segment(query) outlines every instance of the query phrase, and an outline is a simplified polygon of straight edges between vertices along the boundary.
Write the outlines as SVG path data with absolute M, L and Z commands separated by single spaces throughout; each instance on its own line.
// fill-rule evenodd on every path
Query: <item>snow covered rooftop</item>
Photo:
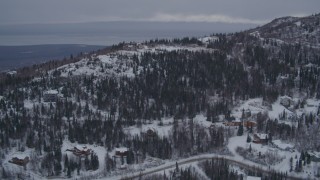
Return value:
M 320 158 L 320 152 L 308 151 L 308 155 L 309 153 L 310 155 L 315 157 Z
M 233 121 L 236 122 L 240 122 L 242 121 L 238 118 L 237 118 Z
M 197 39 L 203 43 L 207 43 L 214 42 L 219 40 L 219 38 L 215 36 L 212 36 L 208 37 L 204 37 Z
M 247 176 L 247 180 L 261 180 L 261 177 Z
M 260 32 L 258 31 L 253 31 L 255 32 L 250 33 L 250 35 L 258 38 L 260 37 Z
M 9 75 L 16 75 L 17 73 L 17 71 L 10 71 L 6 73 Z
M 263 139 L 267 139 L 268 138 L 268 134 L 264 134 L 259 133 L 255 134 L 258 138 Z
M 128 151 L 128 148 L 122 147 L 120 148 L 116 148 L 116 152 L 118 152 L 123 153 Z
M 80 150 L 86 150 L 88 148 L 86 146 L 76 145 L 75 147 Z
M 46 94 L 58 94 L 58 91 L 56 90 L 49 90 L 44 93 Z

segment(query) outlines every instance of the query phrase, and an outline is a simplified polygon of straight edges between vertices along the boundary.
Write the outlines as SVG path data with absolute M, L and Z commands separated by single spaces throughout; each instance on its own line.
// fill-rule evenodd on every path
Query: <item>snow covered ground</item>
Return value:
M 258 114 L 260 112 L 262 113 L 268 111 L 270 108 L 266 105 L 263 103 L 263 99 L 261 98 L 257 98 L 253 99 L 250 99 L 246 101 L 239 102 L 238 106 L 237 106 L 232 110 L 231 115 L 235 117 L 236 118 L 240 119 L 242 115 L 243 110 L 250 110 L 252 115 Z
M 154 121 L 151 123 L 144 124 L 144 125 L 139 128 L 136 126 L 132 126 L 125 128 L 124 127 L 124 132 L 133 136 L 138 135 L 140 135 L 147 132 L 147 130 L 151 130 L 155 132 L 159 136 L 161 137 L 168 136 L 169 132 L 172 128 L 173 118 L 164 118 L 160 121 Z
M 183 50 L 192 51 L 209 51 L 211 52 L 215 50 L 210 49 L 200 46 L 187 46 L 169 45 L 145 46 L 147 45 L 142 46 L 134 45 L 138 47 L 126 50 L 121 50 L 111 53 L 104 55 L 94 55 L 89 59 L 83 59 L 78 62 L 69 64 L 62 66 L 57 69 L 60 73 L 60 77 L 79 76 L 81 75 L 92 76 L 90 75 L 103 77 L 106 76 L 117 76 L 119 77 L 123 76 L 130 77 L 134 77 L 133 68 L 129 66 L 132 62 L 132 57 L 135 55 L 141 56 L 140 55 L 146 52 L 160 53 L 164 51 L 168 52 L 175 51 Z M 139 67 L 137 71 L 138 72 L 143 68 Z M 51 74 L 55 72 L 55 70 L 51 70 Z
M 94 145 L 87 144 L 83 144 L 79 145 L 78 143 L 72 143 L 69 141 L 65 139 L 63 142 L 63 144 L 61 149 L 63 160 L 66 154 L 67 155 L 69 159 L 72 158 L 78 159 L 79 157 L 74 155 L 72 152 L 66 150 L 68 149 L 72 149 L 75 147 L 82 150 L 83 149 L 91 149 L 93 153 L 97 155 L 99 160 L 99 169 L 95 171 L 89 171 L 84 172 L 80 171 L 80 174 L 74 173 L 72 177 L 74 178 L 85 177 L 96 176 L 94 175 L 100 174 L 104 171 L 105 165 L 105 157 L 107 153 L 107 151 L 105 147 Z M 83 158 L 82 158 L 83 160 L 85 159 Z

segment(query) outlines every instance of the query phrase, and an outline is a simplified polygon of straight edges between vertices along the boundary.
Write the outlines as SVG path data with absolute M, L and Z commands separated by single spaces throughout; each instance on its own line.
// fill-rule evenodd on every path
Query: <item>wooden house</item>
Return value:
M 256 122 L 252 121 L 245 121 L 243 125 L 248 128 L 256 126 Z
M 116 156 L 123 157 L 128 155 L 128 148 L 116 148 L 115 155 Z
M 237 119 L 238 120 L 228 121 L 223 122 L 224 125 L 227 126 L 240 126 L 243 122 Z
M 16 157 L 14 157 L 10 160 L 9 161 L 9 162 L 17 165 L 24 166 L 29 162 L 29 157 L 28 156 L 23 159 L 20 159 Z
M 246 180 L 261 180 L 261 177 L 251 176 L 247 176 Z
M 113 157 L 114 162 L 116 163 L 116 167 L 120 169 L 126 169 L 127 165 L 127 160 L 128 152 L 129 154 L 128 148 L 122 147 L 124 148 L 116 148 L 115 153 L 115 155 Z
M 55 102 L 57 100 L 58 96 L 58 91 L 56 90 L 50 90 L 45 92 L 44 93 L 43 98 L 44 102 Z
M 253 142 L 259 144 L 264 144 L 268 143 L 268 134 L 263 134 L 257 133 L 253 135 L 255 136 L 254 137 Z
M 150 128 L 144 133 L 145 137 L 150 138 L 152 138 L 156 136 L 156 134 L 157 134 L 155 129 L 154 128 Z
M 254 127 L 256 126 L 256 122 L 252 121 L 244 121 L 237 120 L 233 121 L 230 122 L 226 121 L 223 123 L 225 126 L 240 126 L 241 124 L 245 127 L 250 128 L 250 127 Z
M 90 149 L 85 148 L 87 147 L 83 147 L 82 149 L 75 147 L 72 149 L 68 149 L 65 151 L 69 151 L 73 153 L 74 155 L 79 156 L 87 156 L 91 154 L 92 152 L 92 150 Z

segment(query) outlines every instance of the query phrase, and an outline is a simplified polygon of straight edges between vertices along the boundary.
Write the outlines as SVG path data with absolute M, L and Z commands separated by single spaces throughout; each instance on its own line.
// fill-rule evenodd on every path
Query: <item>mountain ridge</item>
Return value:
M 317 46 L 319 49 L 320 23 L 320 14 L 315 14 L 317 15 L 313 15 L 305 17 L 284 17 L 275 19 L 269 23 L 257 28 L 247 31 L 250 33 L 256 31 L 260 32 L 261 37 L 266 38 L 276 38 L 284 41 L 290 43 L 298 43 L 307 45 L 312 46 Z

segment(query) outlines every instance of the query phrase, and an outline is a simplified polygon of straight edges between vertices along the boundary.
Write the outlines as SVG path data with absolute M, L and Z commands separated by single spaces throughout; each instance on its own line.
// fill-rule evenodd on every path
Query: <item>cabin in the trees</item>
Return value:
M 116 167 L 120 169 L 126 169 L 127 165 L 127 157 L 129 152 L 128 148 L 123 147 L 121 148 L 116 148 L 115 152 L 115 156 L 114 154 L 113 158 L 116 163 Z
M 87 156 L 91 154 L 92 152 L 92 150 L 87 148 L 88 147 L 81 147 L 83 148 L 77 147 L 72 148 L 74 149 L 68 149 L 65 151 L 69 151 L 73 153 L 74 155 L 79 156 Z
M 8 74 L 7 75 L 11 77 L 13 77 L 17 75 L 17 71 L 10 71 L 6 73 Z
M 121 148 L 116 148 L 115 156 L 127 156 L 128 154 L 128 148 L 123 147 Z
M 148 129 L 146 133 L 146 135 L 152 137 L 156 135 L 156 133 L 154 129 Z
M 243 110 L 243 118 L 247 118 L 251 117 L 251 110 L 249 109 L 245 109 L 247 110 Z
M 246 180 L 261 180 L 261 177 L 251 176 L 247 176 Z
M 11 163 L 21 166 L 25 166 L 29 161 L 29 157 L 28 156 L 23 159 L 19 159 L 21 158 L 14 157 L 10 160 L 8 161 Z
M 225 121 L 223 124 L 226 126 L 240 126 L 243 122 L 241 120 L 237 119 L 235 120 L 229 121 Z
M 310 156 L 311 161 L 316 162 L 320 162 L 320 153 L 312 151 L 309 151 L 307 152 Z
M 141 133 L 141 135 L 145 137 L 146 138 L 154 138 L 157 134 L 156 130 L 154 128 L 150 128 L 146 131 Z
M 125 45 L 124 43 L 123 50 L 132 51 L 136 51 L 138 49 L 138 45 L 135 43 L 126 43 Z
M 256 122 L 252 121 L 245 121 L 243 124 L 244 126 L 248 128 L 256 126 Z
M 236 118 L 232 116 L 228 117 L 225 117 L 225 120 L 229 122 L 237 120 L 236 119 Z
M 231 121 L 225 121 L 223 124 L 226 126 L 240 126 L 241 124 L 245 127 L 250 128 L 256 126 L 256 122 L 252 121 L 242 121 L 238 119 Z
M 43 98 L 44 102 L 55 102 L 57 100 L 58 96 L 58 91 L 56 90 L 51 90 L 44 92 L 44 94 Z
M 256 133 L 255 135 L 254 133 L 254 137 L 253 142 L 259 144 L 267 144 L 268 142 L 268 137 L 269 139 L 268 134 L 264 134 Z
M 282 96 L 284 97 L 280 97 L 280 104 L 287 108 L 291 106 L 290 105 L 294 103 L 292 99 L 293 98 L 291 98 L 287 96 Z

